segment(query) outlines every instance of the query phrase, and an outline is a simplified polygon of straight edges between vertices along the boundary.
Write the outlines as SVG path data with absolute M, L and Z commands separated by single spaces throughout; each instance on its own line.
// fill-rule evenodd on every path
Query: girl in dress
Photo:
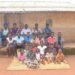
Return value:
M 19 54 L 18 55 L 19 62 L 20 61 L 24 63 L 25 59 L 25 55 L 24 50 L 21 49 Z

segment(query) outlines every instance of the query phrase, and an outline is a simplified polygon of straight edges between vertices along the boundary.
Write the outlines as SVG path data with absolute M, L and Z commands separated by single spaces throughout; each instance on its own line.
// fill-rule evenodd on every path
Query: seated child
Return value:
M 56 56 L 56 62 L 60 64 L 62 62 L 64 62 L 64 55 L 61 49 L 59 49 L 58 54 Z
M 41 41 L 44 43 L 45 43 L 44 38 L 40 37 L 42 36 L 37 35 L 35 38 L 35 39 L 34 43 L 38 45 L 40 45 Z
M 25 54 L 23 49 L 21 49 L 19 54 L 18 55 L 19 62 L 20 61 L 24 63 L 25 59 Z
M 32 50 L 31 48 L 32 52 L 36 53 L 37 49 L 37 46 L 34 42 L 32 45 Z
M 47 50 L 46 48 L 46 53 L 44 54 L 49 53 L 50 57 L 50 61 L 53 62 L 55 62 L 56 53 L 56 49 L 55 49 L 53 44 L 49 44 Z
M 39 68 L 39 64 L 35 57 L 34 57 L 30 59 L 26 64 L 28 68 L 35 69 Z
M 40 52 L 41 51 L 37 50 L 35 56 L 36 54 L 36 58 L 39 63 L 41 58 Z
M 51 58 L 52 60 L 51 55 L 48 51 L 45 55 L 45 59 L 48 64 L 51 62 L 52 62 Z
M 43 55 L 44 55 L 45 51 L 47 47 L 48 46 L 44 45 L 42 41 L 41 41 L 39 46 L 37 47 L 40 51 L 40 54 Z

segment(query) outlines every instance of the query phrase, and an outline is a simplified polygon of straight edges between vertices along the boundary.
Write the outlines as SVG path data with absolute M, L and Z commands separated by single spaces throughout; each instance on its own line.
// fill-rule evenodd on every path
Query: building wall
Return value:
M 62 32 L 64 38 L 66 42 L 75 42 L 75 34 L 74 36 L 75 32 L 75 12 L 31 12 L 27 13 L 15 14 L 7 14 L 7 19 L 9 23 L 10 26 L 10 28 L 15 21 L 18 25 L 18 26 L 23 27 L 25 26 L 23 25 L 27 23 L 29 26 L 30 27 L 32 28 L 36 22 L 37 23 L 38 23 L 40 28 L 44 28 L 46 23 L 46 20 L 51 19 L 52 19 L 53 22 L 52 27 L 52 28 L 54 31 L 56 35 L 58 32 Z M 0 14 L 0 27 L 2 27 L 4 23 L 4 14 Z

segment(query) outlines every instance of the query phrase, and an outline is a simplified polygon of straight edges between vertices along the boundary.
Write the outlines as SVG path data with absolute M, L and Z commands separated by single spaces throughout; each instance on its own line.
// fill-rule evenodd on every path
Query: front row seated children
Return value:
M 64 61 L 65 58 L 63 53 L 61 49 L 60 48 L 56 56 L 56 62 L 60 64 L 62 62 L 66 63 L 65 59 Z

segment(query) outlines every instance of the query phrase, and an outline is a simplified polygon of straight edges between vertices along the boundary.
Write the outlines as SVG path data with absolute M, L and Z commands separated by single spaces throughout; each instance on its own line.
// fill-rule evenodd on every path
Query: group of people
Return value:
M 28 66 L 26 67 L 33 68 L 38 68 L 40 64 L 50 64 L 51 62 L 55 63 L 59 63 L 64 62 L 64 57 L 63 50 L 64 50 L 63 46 L 64 40 L 62 36 L 61 32 L 58 32 L 57 36 L 55 36 L 55 34 L 51 28 L 50 28 L 49 24 L 46 24 L 45 28 L 44 29 L 40 29 L 38 25 L 38 23 L 36 23 L 34 27 L 31 29 L 29 28 L 27 24 L 26 23 L 23 29 L 21 29 L 19 28 L 16 23 L 13 23 L 13 26 L 10 30 L 9 26 L 5 25 L 4 24 L 4 29 L 1 29 L 0 32 L 0 48 L 4 47 L 5 45 L 7 48 L 7 50 L 8 56 L 13 55 L 17 57 L 17 59 L 23 63 L 24 63 Z

